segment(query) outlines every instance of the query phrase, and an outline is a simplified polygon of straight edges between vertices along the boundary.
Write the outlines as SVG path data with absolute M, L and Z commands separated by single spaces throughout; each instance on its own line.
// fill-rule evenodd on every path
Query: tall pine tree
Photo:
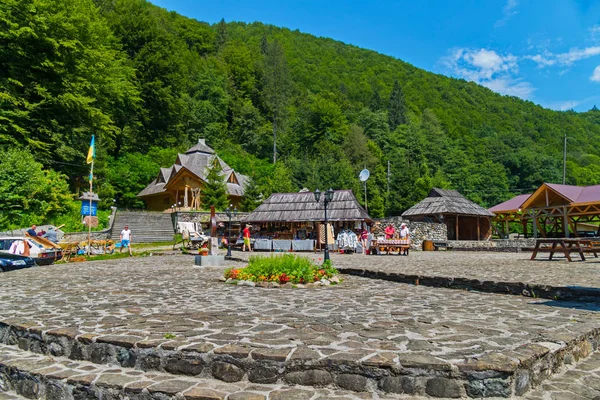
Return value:
M 406 124 L 408 121 L 407 109 L 405 101 L 403 92 L 400 86 L 398 81 L 396 80 L 393 87 L 390 97 L 388 112 L 388 120 L 389 126 L 391 131 L 395 130 L 398 126 L 402 124 Z
M 260 205 L 262 197 L 263 197 L 261 192 L 254 179 L 250 178 L 249 182 L 246 184 L 245 189 L 244 197 L 242 201 L 240 206 L 242 211 L 246 212 L 250 212 Z
M 273 163 L 276 163 L 277 157 L 277 131 L 283 124 L 290 88 L 290 78 L 289 71 L 283 47 L 277 40 L 270 43 L 263 41 L 261 47 L 264 54 L 263 83 L 264 90 L 263 95 L 270 114 L 273 128 Z
M 214 158 L 212 165 L 209 169 L 208 172 L 205 185 L 202 191 L 202 204 L 205 209 L 209 209 L 211 205 L 214 205 L 216 210 L 221 211 L 227 209 L 228 203 L 227 186 L 222 176 L 222 169 L 218 159 Z

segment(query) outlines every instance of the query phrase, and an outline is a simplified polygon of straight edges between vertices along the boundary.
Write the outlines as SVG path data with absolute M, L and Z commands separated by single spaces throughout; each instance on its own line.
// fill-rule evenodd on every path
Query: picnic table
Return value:
M 582 261 L 585 261 L 584 252 L 593 252 L 596 256 L 596 254 L 591 245 L 591 240 L 587 239 L 571 238 L 557 238 L 553 239 L 537 239 L 531 258 L 531 261 L 535 259 L 538 253 L 549 253 L 549 260 L 552 260 L 555 253 L 562 253 L 569 262 L 573 261 L 571 257 L 571 253 L 578 253 Z
M 377 240 L 373 240 L 370 247 L 370 254 L 389 254 L 392 252 L 398 252 L 398 254 L 405 252 L 407 256 L 410 248 L 410 239 L 379 239 Z

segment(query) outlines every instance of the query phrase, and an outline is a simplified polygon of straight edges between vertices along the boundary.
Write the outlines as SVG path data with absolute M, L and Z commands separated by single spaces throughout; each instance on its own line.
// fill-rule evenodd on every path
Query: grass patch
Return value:
M 339 273 L 329 261 L 320 266 L 313 263 L 307 258 L 291 254 L 286 254 L 281 256 L 272 255 L 268 257 L 254 256 L 250 257 L 248 266 L 240 269 L 232 268 L 226 270 L 224 276 L 228 279 L 244 280 L 256 282 L 276 282 L 284 284 L 289 282 L 299 284 L 304 284 L 319 281 L 324 278 L 328 279 Z

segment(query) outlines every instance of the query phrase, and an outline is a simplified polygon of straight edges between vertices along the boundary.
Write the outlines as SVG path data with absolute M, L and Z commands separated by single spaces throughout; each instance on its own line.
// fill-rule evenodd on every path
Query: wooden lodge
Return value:
M 344 229 L 356 230 L 364 226 L 371 225 L 373 221 L 364 209 L 358 202 L 351 190 L 336 190 L 333 194 L 333 199 L 328 203 L 327 208 L 328 230 L 324 224 L 324 193 L 320 196 L 320 201 L 316 202 L 313 192 L 306 191 L 297 193 L 277 193 L 273 194 L 250 214 L 246 217 L 245 222 L 252 225 L 253 238 L 257 238 L 254 248 L 266 250 L 269 244 L 264 245 L 261 241 L 271 241 L 272 250 L 282 249 L 303 250 L 310 250 L 323 245 L 326 229 L 328 233 L 328 244 L 333 245 L 335 234 Z
M 208 146 L 203 139 L 199 139 L 198 143 L 183 154 L 178 154 L 176 161 L 170 168 L 161 168 L 157 178 L 141 191 L 137 196 L 145 201 L 148 211 L 159 211 L 170 210 L 173 204 L 180 210 L 193 210 L 206 209 L 202 203 L 202 189 L 206 181 L 209 168 L 216 163 L 220 164 L 222 171 L 222 179 L 226 182 L 229 199 L 229 203 L 238 209 L 245 192 L 245 186 L 248 181 L 247 177 L 235 171 L 216 155 L 213 149 Z
M 404 212 L 401 216 L 411 221 L 444 223 L 447 227 L 448 240 L 488 240 L 491 236 L 491 219 L 495 214 L 467 199 L 455 190 L 449 190 L 433 188 L 425 199 Z
M 551 237 L 577 237 L 583 235 L 590 235 L 590 223 L 600 223 L 600 185 L 588 186 L 579 186 L 544 183 L 533 193 L 521 195 L 488 209 L 495 214 L 493 221 L 501 236 L 508 236 L 510 223 L 516 223 L 521 225 L 525 237 L 529 236 L 546 238 Z M 598 230 L 594 233 L 599 234 Z

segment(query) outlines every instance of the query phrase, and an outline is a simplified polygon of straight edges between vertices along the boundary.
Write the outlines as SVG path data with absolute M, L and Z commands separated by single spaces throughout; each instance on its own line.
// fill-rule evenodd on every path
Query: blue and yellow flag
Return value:
M 95 139 L 93 134 L 91 141 L 87 156 L 86 162 L 88 164 L 92 163 L 94 158 L 96 157 L 95 146 Z

